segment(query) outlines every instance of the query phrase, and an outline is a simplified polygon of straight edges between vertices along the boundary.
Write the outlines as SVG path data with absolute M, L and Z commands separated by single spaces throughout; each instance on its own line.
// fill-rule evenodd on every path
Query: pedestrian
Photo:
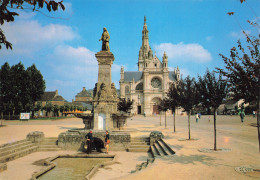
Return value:
M 241 111 L 240 114 L 241 122 L 245 122 L 244 121 L 245 114 L 244 111 Z
M 92 130 L 88 131 L 90 132 L 84 137 L 87 139 L 87 154 L 90 154 L 92 152 L 93 138 Z
M 106 154 L 108 154 L 108 152 L 110 140 L 109 134 L 107 130 L 106 131 L 105 138 L 105 142 Z
M 209 115 L 208 120 L 210 123 L 210 117 Z
M 255 117 L 256 113 L 257 112 L 253 111 L 253 117 Z
M 199 116 L 197 112 L 195 116 L 196 120 L 196 124 L 198 122 Z

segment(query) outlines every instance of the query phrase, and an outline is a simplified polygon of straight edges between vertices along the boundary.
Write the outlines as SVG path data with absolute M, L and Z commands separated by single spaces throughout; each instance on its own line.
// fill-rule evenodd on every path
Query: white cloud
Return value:
M 49 24 L 45 26 L 41 25 L 38 21 L 32 20 L 23 20 L 13 23 L 6 23 L 1 27 L 5 33 L 7 40 L 13 44 L 13 52 L 7 51 L 3 53 L 7 54 L 11 53 L 24 54 L 30 57 L 34 53 L 40 50 L 46 46 L 54 46 L 60 43 L 67 41 L 72 40 L 78 37 L 77 33 L 75 33 L 71 27 L 63 25 L 55 24 Z
M 191 62 L 202 63 L 208 62 L 212 60 L 212 57 L 210 53 L 207 49 L 205 49 L 199 44 L 185 44 L 182 42 L 178 44 L 166 43 L 162 43 L 158 45 L 155 45 L 155 49 L 157 53 L 158 51 L 159 56 L 162 56 L 164 52 L 165 51 L 168 56 L 169 60 L 169 61 L 173 61 L 182 60 L 187 62 Z
M 95 57 L 95 52 L 92 51 L 84 47 L 79 47 L 75 48 L 71 46 L 66 46 L 66 45 L 64 46 L 57 46 L 52 56 L 54 56 L 57 60 L 71 62 L 78 64 L 82 64 L 93 65 L 97 66 L 97 61 Z

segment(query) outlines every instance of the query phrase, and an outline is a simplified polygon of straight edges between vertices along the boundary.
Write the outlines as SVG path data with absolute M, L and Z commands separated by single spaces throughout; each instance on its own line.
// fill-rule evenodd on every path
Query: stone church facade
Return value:
M 131 113 L 138 114 L 144 114 L 148 115 L 159 114 L 158 106 L 163 98 L 167 96 L 167 92 L 171 83 L 177 82 L 180 78 L 180 72 L 178 67 L 173 70 L 175 71 L 169 71 L 168 66 L 168 57 L 165 51 L 163 55 L 162 61 L 154 54 L 149 44 L 149 33 L 146 22 L 146 16 L 144 19 L 144 24 L 142 32 L 142 45 L 139 51 L 138 66 L 138 71 L 124 71 L 124 67 L 121 67 L 120 89 L 120 98 L 124 98 L 134 100 L 133 108 Z

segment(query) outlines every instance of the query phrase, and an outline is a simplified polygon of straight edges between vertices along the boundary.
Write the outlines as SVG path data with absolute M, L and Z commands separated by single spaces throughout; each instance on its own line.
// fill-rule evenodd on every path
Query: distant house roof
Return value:
M 127 72 L 124 72 L 124 80 L 125 82 L 129 82 L 133 80 L 133 78 L 135 82 L 141 80 L 142 78 L 143 72 L 137 71 L 131 71 Z
M 66 101 L 62 96 L 58 95 L 58 90 L 54 91 L 48 91 L 44 92 L 44 93 L 41 98 L 40 101 Z
M 58 95 L 59 96 L 55 96 L 52 100 L 53 101 L 65 101 L 65 100 L 62 96 Z
M 56 95 L 56 91 L 50 91 L 48 92 L 44 92 L 44 93 L 41 98 L 41 101 L 49 101 L 53 99 Z
M 84 89 L 75 96 L 78 97 L 92 97 L 91 92 L 86 90 L 84 86 L 83 88 Z

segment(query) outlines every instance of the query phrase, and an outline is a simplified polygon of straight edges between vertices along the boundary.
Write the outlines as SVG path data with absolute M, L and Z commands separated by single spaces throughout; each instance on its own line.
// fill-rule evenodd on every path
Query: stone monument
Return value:
M 126 121 L 128 115 L 117 112 L 117 104 L 118 102 L 116 89 L 114 83 L 112 83 L 111 74 L 111 67 L 113 63 L 114 59 L 114 55 L 110 51 L 109 45 L 109 41 L 110 37 L 108 31 L 104 27 L 103 33 L 100 39 L 102 42 L 102 47 L 101 51 L 95 54 L 98 62 L 98 81 L 95 85 L 93 90 L 93 94 L 92 107 L 93 105 L 92 113 L 84 114 L 75 114 L 76 117 L 82 118 L 85 125 L 84 129 L 73 129 L 66 132 L 61 132 L 58 138 L 59 146 L 63 149 L 72 149 L 81 151 L 85 148 L 83 148 L 85 136 L 91 128 L 93 129 L 94 147 L 97 145 L 104 148 L 104 138 L 105 130 L 109 130 L 111 142 L 110 147 L 117 146 L 126 149 L 128 148 L 130 141 L 130 134 L 126 133 L 122 134 L 122 133 L 113 132 L 112 130 L 122 127 Z
M 110 36 L 106 28 L 104 28 L 103 33 L 100 39 L 101 41 L 102 39 L 102 50 L 94 55 L 96 56 L 98 63 L 98 82 L 97 82 L 93 91 L 93 101 L 92 103 L 93 107 L 94 121 L 94 125 L 93 129 L 96 130 L 109 130 L 113 128 L 113 123 L 112 114 L 116 114 L 117 112 L 117 98 L 116 89 L 114 83 L 112 83 L 111 76 L 111 67 L 113 63 L 114 59 L 114 55 L 110 52 L 109 43 Z

